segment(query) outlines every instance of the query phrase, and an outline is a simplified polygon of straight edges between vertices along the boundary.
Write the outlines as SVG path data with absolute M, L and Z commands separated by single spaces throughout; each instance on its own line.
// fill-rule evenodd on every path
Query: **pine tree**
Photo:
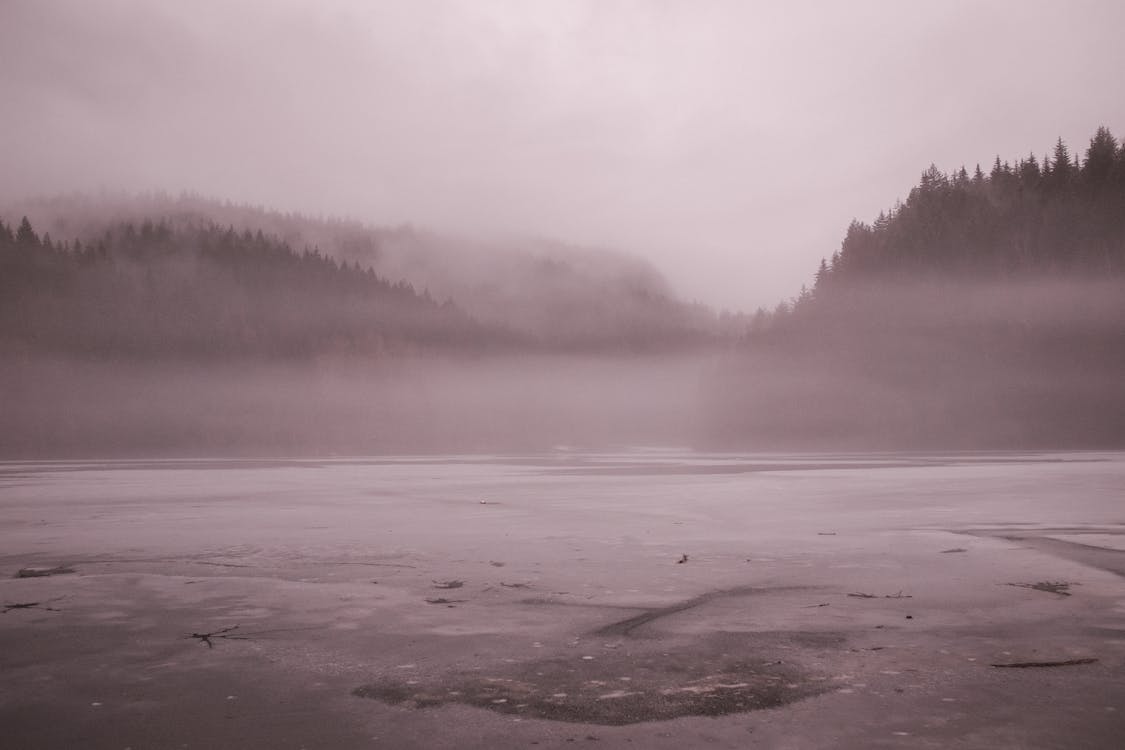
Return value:
M 1099 127 L 1086 152 L 1085 161 L 1082 171 L 1083 178 L 1089 183 L 1100 183 L 1110 179 L 1115 167 L 1118 145 L 1115 138 L 1105 126 Z
M 15 238 L 17 245 L 24 247 L 40 247 L 40 242 L 39 238 L 34 231 L 27 217 L 24 215 L 17 230 Z
M 1064 186 L 1069 183 L 1074 173 L 1074 168 L 1068 148 L 1060 136 L 1055 145 L 1051 162 L 1050 185 L 1057 187 Z
M 1003 169 L 999 155 L 997 155 L 990 173 L 990 179 L 995 182 L 1001 178 L 1003 174 Z
M 1033 188 L 1038 187 L 1042 174 L 1038 161 L 1033 152 L 1031 152 L 1026 160 L 1021 161 L 1019 165 L 1019 175 L 1021 185 L 1025 188 Z

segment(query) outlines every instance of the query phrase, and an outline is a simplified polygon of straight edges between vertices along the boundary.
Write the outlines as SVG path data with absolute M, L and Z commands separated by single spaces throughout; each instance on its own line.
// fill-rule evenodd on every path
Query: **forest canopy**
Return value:
M 678 301 L 658 277 L 620 261 L 594 259 L 582 269 L 574 252 L 560 247 L 556 257 L 466 249 L 464 260 L 440 238 L 423 242 L 414 230 L 382 231 L 356 225 L 283 217 L 252 209 L 241 209 L 242 229 L 218 224 L 201 212 L 211 209 L 229 216 L 231 208 L 189 198 L 154 201 L 167 215 L 98 221 L 88 202 L 73 200 L 48 203 L 57 213 L 52 226 L 87 226 L 87 237 L 61 243 L 38 233 L 26 216 L 15 226 L 0 222 L 0 347 L 10 352 L 116 357 L 306 358 L 327 353 L 380 357 L 428 351 L 487 353 L 501 351 L 657 351 L 706 344 L 719 335 L 719 318 L 706 308 Z M 295 236 L 326 240 L 330 253 L 315 245 L 297 251 L 288 239 L 246 226 L 256 220 Z M 461 284 L 444 282 L 440 267 L 449 266 Z M 443 293 L 439 301 L 420 282 L 436 282 Z M 374 268 L 410 275 L 393 282 Z
M 820 264 L 813 286 L 770 312 L 757 312 L 737 357 L 717 380 L 710 408 L 717 444 L 841 447 L 1069 447 L 1125 444 L 1125 190 L 1125 149 L 1105 127 L 1098 129 L 1081 159 L 1059 139 L 1049 155 L 995 163 L 987 174 L 979 167 L 946 174 L 931 165 L 905 199 L 871 223 L 852 222 L 838 251 Z
M 164 357 L 305 356 L 322 351 L 380 353 L 421 346 L 493 346 L 512 340 L 511 334 L 481 326 L 451 303 L 439 303 L 404 282 L 392 283 L 357 265 L 340 263 L 313 249 L 300 252 L 260 232 L 237 232 L 210 224 L 174 230 L 165 222 L 122 223 L 107 230 L 94 241 L 57 244 L 46 234 L 40 237 L 25 216 L 15 230 L 0 221 L 0 341 L 6 350 L 113 357 Z

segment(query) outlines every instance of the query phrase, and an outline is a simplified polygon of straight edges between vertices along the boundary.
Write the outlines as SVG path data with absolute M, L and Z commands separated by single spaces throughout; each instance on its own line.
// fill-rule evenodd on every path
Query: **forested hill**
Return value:
M 559 282 L 553 303 L 579 308 L 569 325 L 540 330 L 484 320 L 403 281 L 391 282 L 369 266 L 338 260 L 313 247 L 300 249 L 275 235 L 181 217 L 167 222 L 116 220 L 76 241 L 61 242 L 25 219 L 0 226 L 0 457 L 369 455 L 384 453 L 542 450 L 558 445 L 683 444 L 694 421 L 700 346 L 714 341 L 685 324 L 677 303 L 650 299 L 644 286 L 623 298 L 606 290 L 629 292 L 609 279 L 592 291 L 574 287 L 576 275 L 543 264 L 541 286 Z
M 85 238 L 59 242 L 24 218 L 10 224 L 0 221 L 0 348 L 7 352 L 146 357 L 308 357 L 325 353 L 383 356 L 430 349 L 451 352 L 627 352 L 660 351 L 708 344 L 719 336 L 718 316 L 707 309 L 677 301 L 654 273 L 646 274 L 642 266 L 596 255 L 585 270 L 565 248 L 552 258 L 512 252 L 501 257 L 471 248 L 460 258 L 456 248 L 412 230 L 373 230 L 346 222 L 325 222 L 226 206 L 244 219 L 241 230 L 209 220 L 200 209 L 224 210 L 224 205 L 186 198 L 193 211 L 168 212 L 171 218 L 105 220 L 115 214 L 103 205 L 69 199 L 50 204 L 56 209 L 76 208 L 47 222 L 61 231 L 80 228 Z M 333 253 L 306 244 L 301 250 L 276 234 L 245 228 L 254 218 L 293 237 L 323 239 Z M 407 277 L 438 282 L 436 293 Z M 463 292 L 469 307 L 448 294 Z M 379 268 L 398 274 L 392 282 Z
M 990 171 L 959 169 L 949 176 L 931 166 L 907 198 L 869 224 L 853 221 L 838 252 L 822 262 L 811 289 L 769 311 L 756 314 L 738 361 L 726 369 L 711 408 L 718 442 L 831 447 L 921 447 L 992 448 L 1125 446 L 1125 168 L 1125 152 L 1108 129 L 1100 127 L 1082 156 L 1073 156 L 1061 139 L 1047 157 L 995 162 Z
M 58 354 L 109 357 L 305 357 L 324 352 L 372 354 L 397 353 L 419 348 L 487 348 L 513 344 L 517 337 L 499 328 L 482 326 L 450 302 L 440 303 L 405 283 L 392 283 L 355 264 L 342 264 L 313 250 L 296 251 L 287 244 L 260 233 L 238 232 L 211 224 L 173 229 L 164 223 L 116 224 L 89 242 L 57 243 L 47 234 L 40 236 L 25 217 L 16 228 L 0 221 L 0 348 L 9 355 Z
M 883 275 L 951 274 L 987 279 L 1046 274 L 1115 275 L 1125 274 L 1125 145 L 1119 147 L 1111 132 L 1103 127 L 1097 130 L 1082 159 L 1072 155 L 1062 139 L 1040 162 L 1033 154 L 1012 164 L 997 159 L 987 175 L 977 166 L 971 174 L 963 167 L 948 176 L 931 165 L 904 203 L 879 216 L 872 225 L 853 221 L 839 251 L 821 270 L 817 283 Z
M 309 247 L 340 264 L 357 265 L 393 282 L 402 281 L 438 300 L 450 300 L 484 327 L 514 332 L 536 349 L 561 351 L 651 351 L 699 345 L 723 336 L 733 337 L 744 320 L 736 316 L 718 316 L 708 308 L 680 300 L 659 272 L 643 259 L 606 249 L 589 249 L 533 238 L 474 238 L 450 235 L 408 226 L 371 226 L 346 219 L 318 218 L 214 200 L 187 193 L 174 196 L 162 193 L 136 194 L 103 192 L 69 194 L 25 199 L 0 208 L 0 215 L 15 223 L 26 214 L 38 232 L 60 239 L 93 241 L 128 224 L 160 223 L 176 234 L 213 224 L 241 235 L 261 233 L 300 252 Z

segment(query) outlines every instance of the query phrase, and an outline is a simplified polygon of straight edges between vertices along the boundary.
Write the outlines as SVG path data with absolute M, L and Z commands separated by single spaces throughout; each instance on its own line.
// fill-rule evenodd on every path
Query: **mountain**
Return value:
M 313 218 L 211 200 L 187 194 L 176 197 L 160 194 L 135 195 L 103 193 L 95 195 L 70 195 L 27 200 L 6 208 L 0 217 L 30 217 L 36 230 L 54 238 L 96 243 L 107 233 L 120 234 L 124 227 L 156 223 L 175 234 L 220 227 L 239 237 L 259 234 L 300 254 L 307 251 L 351 268 L 370 269 L 378 278 L 407 286 L 430 299 L 449 301 L 482 326 L 495 329 L 540 349 L 580 351 L 605 350 L 635 351 L 697 346 L 731 334 L 738 318 L 719 319 L 709 308 L 679 300 L 663 277 L 647 261 L 612 251 L 580 248 L 538 239 L 475 240 L 444 235 L 411 227 L 370 227 L 353 221 Z

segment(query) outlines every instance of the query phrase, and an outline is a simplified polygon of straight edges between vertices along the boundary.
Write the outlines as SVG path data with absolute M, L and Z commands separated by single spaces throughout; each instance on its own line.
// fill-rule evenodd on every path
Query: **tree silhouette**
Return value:
M 33 229 L 31 223 L 25 215 L 21 221 L 15 235 L 15 241 L 17 245 L 26 248 L 32 248 L 39 247 L 40 243 L 40 239 Z

